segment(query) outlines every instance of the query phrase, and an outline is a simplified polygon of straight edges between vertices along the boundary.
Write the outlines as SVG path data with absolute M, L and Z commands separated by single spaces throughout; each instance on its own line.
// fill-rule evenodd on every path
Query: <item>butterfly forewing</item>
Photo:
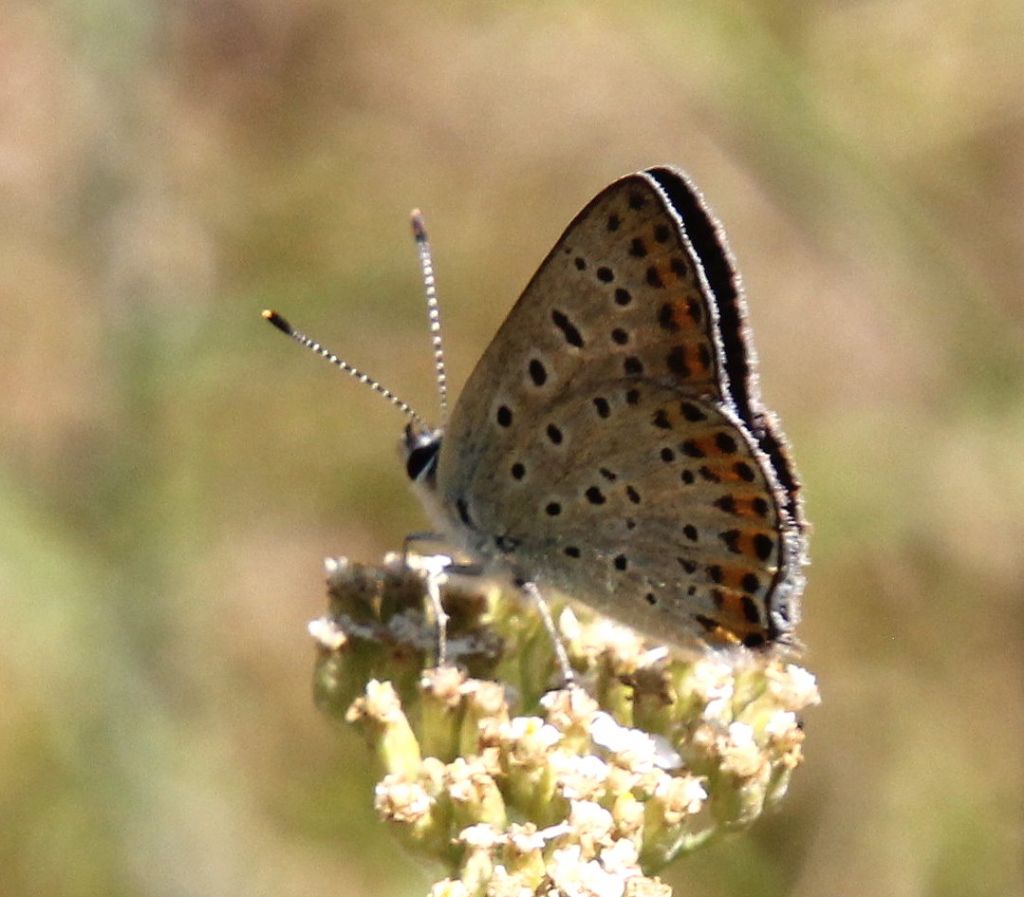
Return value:
M 585 365 L 590 378 L 604 380 L 622 376 L 643 376 L 688 384 L 696 393 L 721 396 L 721 377 L 716 349 L 714 313 L 703 298 L 696 263 L 675 218 L 656 187 L 642 176 L 621 179 L 600 194 L 569 226 L 509 314 L 471 376 L 452 427 L 461 423 L 458 418 L 480 414 L 477 404 L 486 393 L 496 400 L 495 387 L 500 385 L 529 399 L 549 399 Z

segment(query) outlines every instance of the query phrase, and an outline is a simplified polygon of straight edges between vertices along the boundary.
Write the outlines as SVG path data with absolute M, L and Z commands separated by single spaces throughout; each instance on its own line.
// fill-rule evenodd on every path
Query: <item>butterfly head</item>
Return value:
M 418 429 L 410 422 L 405 428 L 402 447 L 407 475 L 414 484 L 432 487 L 436 480 L 436 474 L 443 434 L 441 429 L 425 430 Z

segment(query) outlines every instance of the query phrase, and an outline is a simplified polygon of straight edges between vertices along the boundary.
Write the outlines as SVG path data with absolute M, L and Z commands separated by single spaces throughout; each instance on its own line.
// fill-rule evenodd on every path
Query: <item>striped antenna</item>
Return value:
M 405 402 L 375 379 L 344 361 L 319 343 L 293 328 L 288 321 L 276 312 L 271 310 L 263 310 L 262 317 L 279 330 L 362 383 L 385 398 L 400 410 L 424 431 L 430 429 L 420 416 Z
M 435 368 L 440 406 L 442 427 L 446 424 L 448 411 L 447 392 L 447 380 L 442 341 L 440 315 L 431 250 L 422 214 L 419 209 L 414 209 L 411 214 L 411 223 L 417 247 L 425 292 L 431 338 L 434 354 Z

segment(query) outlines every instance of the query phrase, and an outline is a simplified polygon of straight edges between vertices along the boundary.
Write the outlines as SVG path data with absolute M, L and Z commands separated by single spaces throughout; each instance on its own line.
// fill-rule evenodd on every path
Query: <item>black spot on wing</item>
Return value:
M 585 344 L 581 333 L 566 314 L 558 309 L 554 309 L 551 314 L 552 320 L 555 325 L 562 333 L 567 343 L 577 348 L 582 348 Z

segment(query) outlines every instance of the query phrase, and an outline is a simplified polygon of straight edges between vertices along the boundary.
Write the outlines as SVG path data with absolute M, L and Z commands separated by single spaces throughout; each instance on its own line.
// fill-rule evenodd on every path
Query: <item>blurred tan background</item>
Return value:
M 5 895 L 414 895 L 426 892 L 430 874 L 397 850 L 372 815 L 370 766 L 359 740 L 320 719 L 309 700 L 313 650 L 303 626 L 323 609 L 321 557 L 336 553 L 372 561 L 425 523 L 397 460 L 401 415 L 272 332 L 258 315 L 269 304 L 432 415 L 435 391 L 408 209 L 425 209 L 436 254 L 451 371 L 457 389 L 543 255 L 576 211 L 612 178 L 655 163 L 688 169 L 725 223 L 747 285 L 766 395 L 792 439 L 815 529 L 802 635 L 826 702 L 807 716 L 807 760 L 779 814 L 667 871 L 679 895 L 981 895 L 1022 895 L 1024 678 L 1024 6 L 1012 0 L 875 2 L 447 3 L 238 0 L 5 2 L 0 7 L 0 638 L 0 891 Z

